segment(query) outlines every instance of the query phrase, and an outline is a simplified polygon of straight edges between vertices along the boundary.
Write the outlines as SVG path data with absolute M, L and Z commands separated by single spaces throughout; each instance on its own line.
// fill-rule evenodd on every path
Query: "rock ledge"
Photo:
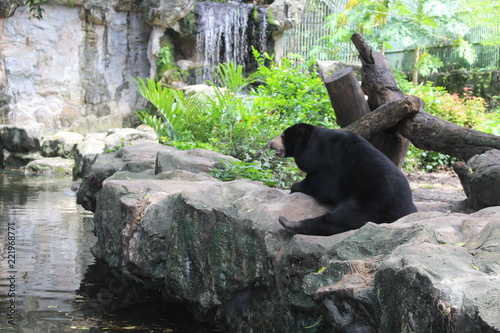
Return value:
M 213 165 L 221 156 L 207 152 L 182 152 L 152 143 L 142 143 L 123 148 L 116 153 L 98 155 L 85 171 L 79 197 L 94 198 L 96 243 L 92 250 L 96 257 L 139 278 L 152 281 L 162 289 L 167 300 L 183 303 L 199 320 L 214 323 L 227 332 L 305 332 L 344 332 L 499 332 L 500 321 L 500 207 L 489 207 L 470 215 L 456 213 L 424 212 L 415 213 L 390 224 L 367 224 L 358 230 L 328 237 L 292 235 L 281 228 L 276 220 L 280 214 L 294 220 L 319 215 L 326 210 L 306 195 L 269 188 L 258 182 L 239 180 L 228 182 L 217 181 L 204 172 L 203 168 L 189 165 L 194 159 L 198 165 Z

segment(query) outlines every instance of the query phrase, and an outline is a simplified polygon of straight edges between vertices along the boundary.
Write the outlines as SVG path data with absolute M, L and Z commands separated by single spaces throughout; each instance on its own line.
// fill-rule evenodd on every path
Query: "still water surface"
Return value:
M 131 288 L 133 284 L 125 284 L 127 288 L 120 287 L 121 278 L 107 266 L 94 260 L 90 250 L 95 241 L 93 233 L 93 215 L 77 205 L 75 193 L 71 189 L 72 182 L 70 178 L 39 177 L 26 177 L 18 172 L 0 169 L 0 332 L 68 332 L 83 331 L 90 332 L 113 331 L 142 332 L 182 332 L 191 333 L 212 332 L 211 328 L 195 323 L 182 309 L 167 307 L 159 300 L 162 296 L 150 290 L 146 293 Z M 138 294 L 150 302 L 134 307 L 126 307 L 127 300 L 136 299 Z

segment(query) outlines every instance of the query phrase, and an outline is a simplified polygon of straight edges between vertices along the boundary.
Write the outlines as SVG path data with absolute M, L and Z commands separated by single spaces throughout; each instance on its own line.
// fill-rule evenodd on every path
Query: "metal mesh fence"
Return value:
M 308 0 L 300 25 L 285 32 L 284 55 L 298 54 L 306 60 L 311 59 L 311 50 L 315 47 L 327 47 L 326 43 L 321 41 L 322 37 L 331 33 L 325 26 L 325 20 L 329 15 L 342 12 L 345 8 L 347 0 Z M 428 52 L 437 56 L 444 61 L 444 70 L 467 68 L 500 68 L 500 45 L 484 45 L 480 44 L 489 36 L 500 36 L 500 21 L 498 26 L 494 27 L 477 26 L 472 28 L 469 34 L 464 38 L 472 44 L 477 56 L 476 60 L 473 64 L 469 64 L 458 56 L 457 52 L 452 46 L 453 41 L 446 43 L 436 40 L 431 47 L 427 47 Z M 392 47 L 390 51 L 386 50 L 385 54 L 392 65 L 403 70 L 410 70 L 413 61 L 412 48 L 405 47 L 399 42 L 391 42 Z M 357 52 L 351 43 L 347 44 L 336 45 L 336 51 L 334 56 L 321 52 L 314 55 L 317 60 L 335 60 L 352 61 L 357 59 Z M 435 34 L 439 34 L 439 29 Z M 467 15 L 466 11 L 463 15 Z

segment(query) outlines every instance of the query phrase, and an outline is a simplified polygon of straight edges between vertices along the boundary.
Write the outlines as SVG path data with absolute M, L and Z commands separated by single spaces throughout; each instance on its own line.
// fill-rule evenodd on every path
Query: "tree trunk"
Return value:
M 420 57 L 420 49 L 419 45 L 417 45 L 415 46 L 414 55 L 414 61 L 412 73 L 412 82 L 414 87 L 416 87 L 418 84 L 419 73 L 418 70 L 418 64 Z
M 331 103 L 336 115 L 336 120 L 338 125 L 343 128 L 355 121 L 370 113 L 370 109 L 365 99 L 364 93 L 361 89 L 357 78 L 352 67 L 348 67 L 338 71 L 324 79 L 324 84 L 329 94 Z
M 423 150 L 440 152 L 466 161 L 475 155 L 480 154 L 492 149 L 500 149 L 500 137 L 457 125 L 429 114 L 422 110 L 418 114 L 403 120 L 396 127 L 399 133 L 410 140 L 415 146 Z
M 344 127 L 366 114 L 368 110 L 374 110 L 387 103 L 399 100 L 405 97 L 404 93 L 398 88 L 391 68 L 387 60 L 381 53 L 373 51 L 365 42 L 361 35 L 356 33 L 351 38 L 359 52 L 362 65 L 362 79 L 361 90 L 368 96 L 367 107 L 354 74 L 350 74 L 348 70 L 344 72 L 340 71 L 328 77 L 324 82 L 327 89 L 340 126 Z M 375 135 L 371 135 L 368 140 L 378 149 L 384 153 L 396 166 L 401 167 L 409 146 L 409 141 L 401 136 L 395 130 L 389 129 L 384 132 L 380 132 Z M 349 89 L 353 90 L 347 93 Z
M 369 114 L 361 118 L 343 129 L 353 132 L 369 140 L 375 135 L 395 126 L 403 119 L 417 114 L 422 108 L 424 104 L 423 100 L 415 96 L 409 95 L 402 99 L 385 104 L 375 110 Z
M 362 81 L 361 88 L 368 97 L 368 103 L 371 110 L 374 110 L 384 104 L 403 98 L 405 95 L 399 88 L 395 80 L 393 73 L 392 68 L 384 55 L 379 52 L 373 51 L 366 43 L 363 38 L 359 33 L 355 33 L 351 38 L 352 41 L 359 53 L 359 57 L 362 64 Z

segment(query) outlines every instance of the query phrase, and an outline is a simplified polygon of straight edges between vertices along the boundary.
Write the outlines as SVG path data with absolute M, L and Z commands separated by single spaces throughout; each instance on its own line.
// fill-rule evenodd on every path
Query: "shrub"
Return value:
M 224 181 L 228 181 L 237 179 L 241 178 L 253 180 L 260 181 L 269 186 L 274 186 L 278 184 L 273 173 L 271 169 L 263 169 L 261 164 L 257 162 L 251 162 L 233 161 L 229 163 L 224 163 L 224 167 L 219 169 L 211 169 L 210 175 L 216 178 Z
M 136 112 L 141 122 L 150 126 L 161 136 L 166 137 L 174 141 L 188 141 L 192 140 L 202 142 L 206 142 L 211 132 L 214 125 L 211 115 L 203 108 L 201 99 L 196 96 L 192 97 L 186 97 L 183 92 L 162 86 L 162 84 L 151 79 L 143 80 L 139 77 L 135 82 L 141 95 L 149 101 L 154 106 L 154 110 L 140 110 Z
M 267 53 L 261 55 L 254 50 L 254 57 L 257 59 L 258 67 L 256 74 L 261 82 L 251 93 L 263 106 L 277 114 L 280 118 L 283 127 L 302 122 L 306 122 L 315 125 L 321 125 L 327 127 L 338 127 L 335 122 L 335 116 L 326 90 L 322 81 L 315 72 L 311 72 L 302 66 L 295 65 L 298 63 L 304 63 L 302 59 L 295 57 L 282 59 L 281 63 L 277 64 L 271 59 Z M 264 64 L 268 61 L 269 65 Z
M 208 82 L 215 90 L 215 95 L 203 95 L 186 96 L 180 91 L 165 87 L 158 81 L 135 79 L 140 92 L 152 105 L 152 109 L 136 111 L 142 122 L 151 126 L 159 133 L 161 142 L 182 149 L 202 148 L 215 150 L 239 159 L 241 164 L 234 164 L 214 173 L 225 179 L 241 177 L 257 179 L 283 187 L 287 187 L 302 175 L 293 161 L 277 158 L 267 146 L 267 142 L 292 123 L 303 121 L 330 127 L 334 126 L 333 112 L 325 89 L 322 82 L 316 75 L 296 69 L 292 66 L 292 62 L 285 59 L 282 66 L 271 62 L 270 68 L 264 65 L 264 58 L 259 55 L 259 70 L 254 74 L 244 78 L 241 66 L 237 66 L 232 63 L 218 65 L 215 81 L 220 87 L 213 82 Z M 260 83 L 248 94 L 243 94 L 258 78 Z M 271 179 L 265 169 L 273 171 L 274 175 Z M 269 56 L 265 54 L 265 59 L 270 60 Z

